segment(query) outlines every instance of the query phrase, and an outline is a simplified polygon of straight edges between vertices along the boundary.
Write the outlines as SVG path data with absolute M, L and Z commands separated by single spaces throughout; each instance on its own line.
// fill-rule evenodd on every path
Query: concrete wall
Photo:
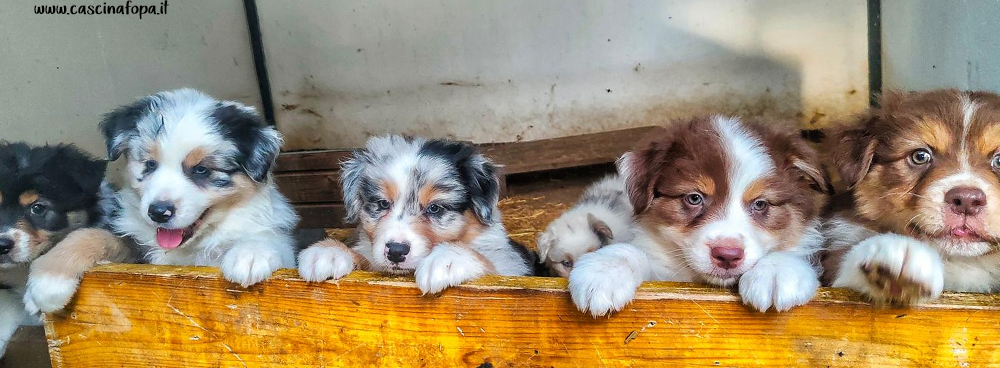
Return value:
M 1000 18 L 1000 1 L 990 0 L 882 0 L 884 88 L 910 90 L 949 87 L 967 89 L 1000 91 Z
M 264 43 L 277 109 L 278 126 L 288 137 L 287 149 L 359 146 L 369 135 L 393 132 L 450 137 L 481 142 L 529 140 L 654 124 L 669 118 L 717 112 L 767 116 L 820 125 L 831 119 L 852 114 L 866 107 L 867 81 L 866 17 L 865 0 L 831 1 L 711 0 L 689 1 L 537 1 L 531 0 L 430 2 L 422 0 L 348 0 L 328 2 L 259 2 Z
M 369 135 L 392 132 L 451 137 L 482 142 L 528 140 L 653 124 L 675 117 L 716 112 L 766 116 L 815 125 L 864 109 L 867 84 L 865 1 L 719 0 L 681 1 L 516 0 L 506 1 L 343 0 L 339 1 L 258 1 L 279 127 L 288 137 L 287 149 L 358 147 Z M 124 15 L 34 15 L 31 0 L 7 0 L 0 8 L 0 139 L 76 143 L 93 152 L 104 152 L 95 127 L 101 114 L 136 97 L 184 85 L 203 89 L 218 97 L 260 104 L 241 0 L 210 1 L 171 0 L 167 15 L 139 17 Z M 51 0 L 68 4 L 102 4 L 104 0 Z M 159 0 L 136 0 L 140 3 L 159 4 Z
M 240 0 L 187 1 L 169 0 L 166 15 L 145 16 L 141 19 L 134 15 L 34 15 L 33 5 L 40 2 L 22 0 L 4 0 L 0 7 L 0 139 L 46 143 L 73 142 L 101 157 L 105 155 L 103 139 L 96 129 L 102 114 L 137 97 L 163 90 L 186 86 L 196 87 L 221 98 L 233 99 L 259 105 L 260 98 L 254 73 L 243 6 Z M 74 0 L 70 1 L 48 0 L 45 4 L 101 4 L 106 1 Z M 159 4 L 161 0 L 135 0 L 141 4 Z

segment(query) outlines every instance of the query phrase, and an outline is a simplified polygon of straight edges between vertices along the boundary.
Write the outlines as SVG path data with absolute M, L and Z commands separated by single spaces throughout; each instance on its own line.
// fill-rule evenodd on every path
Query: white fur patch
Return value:
M 45 274 L 40 275 L 32 274 L 29 278 L 27 284 L 25 294 L 23 298 L 24 307 L 29 314 L 48 313 L 55 312 L 63 309 L 67 305 L 74 295 L 79 285 L 79 279 L 57 275 Z
M 924 243 L 910 237 L 894 234 L 880 234 L 862 241 L 856 245 L 845 255 L 836 278 L 832 285 L 836 287 L 848 287 L 863 293 L 878 301 L 893 300 L 892 296 L 876 285 L 871 284 L 862 267 L 883 267 L 895 281 L 905 284 L 917 286 L 929 292 L 928 299 L 934 299 L 941 295 L 944 284 L 944 276 L 942 259 L 936 251 Z
M 314 282 L 319 282 L 330 279 L 338 280 L 348 274 L 354 269 L 353 259 L 352 255 L 347 251 L 338 247 L 322 246 L 312 246 L 302 251 L 299 255 L 299 261 L 298 270 L 301 277 L 307 281 Z
M 278 250 L 270 247 L 250 244 L 240 244 L 229 250 L 224 257 L 220 268 L 225 278 L 244 287 L 250 286 L 266 279 L 275 271 L 283 266 L 282 256 Z
M 637 288 L 648 276 L 649 268 L 647 257 L 642 251 L 629 244 L 613 244 L 583 255 L 577 262 L 569 277 L 569 291 L 575 304 L 580 311 L 591 314 L 594 318 L 619 311 L 633 299 Z
M 764 312 L 773 307 L 777 311 L 781 312 L 806 303 L 814 296 L 819 286 L 818 274 L 807 259 L 783 252 L 773 252 L 760 259 L 754 267 L 741 276 L 739 283 L 739 291 L 744 303 L 753 307 L 759 311 Z
M 459 285 L 464 282 L 478 278 L 486 274 L 486 269 L 479 259 L 467 249 L 448 244 L 439 244 L 418 264 L 414 274 L 418 288 L 425 294 L 433 294 L 438 293 L 449 287 Z

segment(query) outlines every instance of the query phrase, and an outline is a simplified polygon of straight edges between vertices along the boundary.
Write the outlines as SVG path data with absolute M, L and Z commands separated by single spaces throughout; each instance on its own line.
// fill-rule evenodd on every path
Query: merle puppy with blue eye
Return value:
M 267 126 L 253 108 L 231 101 L 219 101 L 193 89 L 179 89 L 149 96 L 110 112 L 100 124 L 111 160 L 126 157 L 125 187 L 115 195 L 119 208 L 110 221 L 113 233 L 91 233 L 80 236 L 65 246 L 91 250 L 73 267 L 32 270 L 28 294 L 25 300 L 45 312 L 61 309 L 75 292 L 75 282 L 83 271 L 125 248 L 136 248 L 143 261 L 155 264 L 219 266 L 225 279 L 245 287 L 267 279 L 277 268 L 291 268 L 295 266 L 294 245 L 291 233 L 299 218 L 274 184 L 270 172 L 282 143 L 282 137 L 273 127 Z M 52 280 L 70 280 L 74 288 L 47 288 Z
M 98 226 L 103 217 L 98 194 L 106 165 L 104 161 L 95 159 L 69 145 L 32 147 L 22 143 L 0 143 L 0 286 L 0 347 L 1 357 L 9 339 L 20 324 L 36 324 L 39 320 L 29 318 L 22 301 L 30 266 L 40 255 L 44 254 L 73 230 L 89 226 Z
M 299 272 L 305 280 L 316 281 L 341 278 L 356 268 L 398 274 L 414 274 L 419 288 L 425 293 L 436 293 L 444 289 L 487 274 L 512 275 L 531 275 L 537 256 L 508 238 L 498 212 L 499 186 L 497 167 L 468 144 L 444 140 L 429 140 L 396 136 L 370 138 L 365 148 L 357 151 L 343 165 L 341 178 L 347 211 L 347 222 L 358 222 L 359 242 L 352 248 L 329 238 L 302 251 L 299 257 Z

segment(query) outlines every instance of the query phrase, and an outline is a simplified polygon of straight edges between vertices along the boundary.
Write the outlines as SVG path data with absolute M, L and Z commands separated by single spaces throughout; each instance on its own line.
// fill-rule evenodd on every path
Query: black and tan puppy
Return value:
M 5 288 L 0 291 L 0 355 L 2 355 L 12 334 L 20 324 L 38 322 L 29 318 L 21 301 L 31 262 L 49 250 L 72 230 L 88 226 L 96 226 L 103 216 L 99 207 L 98 192 L 105 172 L 106 162 L 95 159 L 73 147 L 68 145 L 33 147 L 20 143 L 0 143 L 0 282 Z

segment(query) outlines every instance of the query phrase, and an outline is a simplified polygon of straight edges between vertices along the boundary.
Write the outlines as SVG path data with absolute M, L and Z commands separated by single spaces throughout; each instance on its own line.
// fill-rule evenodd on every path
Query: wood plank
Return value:
M 575 310 L 565 289 L 565 280 L 556 278 L 486 277 L 435 296 L 422 296 L 410 279 L 355 272 L 339 282 L 305 283 L 291 270 L 280 271 L 270 280 L 246 289 L 224 281 L 215 268 L 184 268 L 143 265 L 106 265 L 95 268 L 82 280 L 80 292 L 64 313 L 46 315 L 45 325 L 54 367 L 112 367 L 129 366 L 192 367 L 246 366 L 331 367 L 531 367 L 596 366 L 619 367 L 707 366 L 830 366 L 834 367 L 985 366 L 1000 362 L 1000 295 L 948 293 L 937 302 L 908 309 L 881 308 L 859 301 L 856 294 L 841 289 L 822 289 L 814 302 L 785 313 L 755 313 L 744 306 L 728 291 L 685 284 L 657 282 L 642 285 L 634 302 L 613 317 L 594 319 Z
M 532 141 L 478 144 L 483 153 L 496 162 L 505 165 L 507 174 L 514 174 L 593 165 L 614 162 L 620 155 L 628 150 L 657 127 L 642 127 L 559 138 Z M 339 170 L 339 162 L 350 155 L 351 150 L 325 150 L 321 151 L 292 152 L 279 154 L 275 172 L 309 171 L 314 170 Z
M 274 179 L 280 191 L 293 203 L 343 202 L 342 188 L 339 179 L 340 171 L 323 170 L 325 171 L 300 172 L 286 173 L 276 175 Z
M 534 141 L 487 144 L 479 145 L 484 154 L 496 162 L 504 164 L 507 175 L 523 173 L 593 165 L 613 162 L 658 127 L 642 127 L 629 129 Z
M 300 171 L 323 170 L 339 170 L 340 166 L 340 162 L 350 156 L 352 150 L 321 150 L 319 151 L 285 152 L 280 154 L 277 159 L 274 172 L 278 173 Z
M 309 204 L 295 205 L 294 208 L 300 217 L 298 228 L 303 229 L 339 228 L 345 226 L 343 220 L 346 214 L 345 206 L 341 203 L 326 203 L 324 204 Z

